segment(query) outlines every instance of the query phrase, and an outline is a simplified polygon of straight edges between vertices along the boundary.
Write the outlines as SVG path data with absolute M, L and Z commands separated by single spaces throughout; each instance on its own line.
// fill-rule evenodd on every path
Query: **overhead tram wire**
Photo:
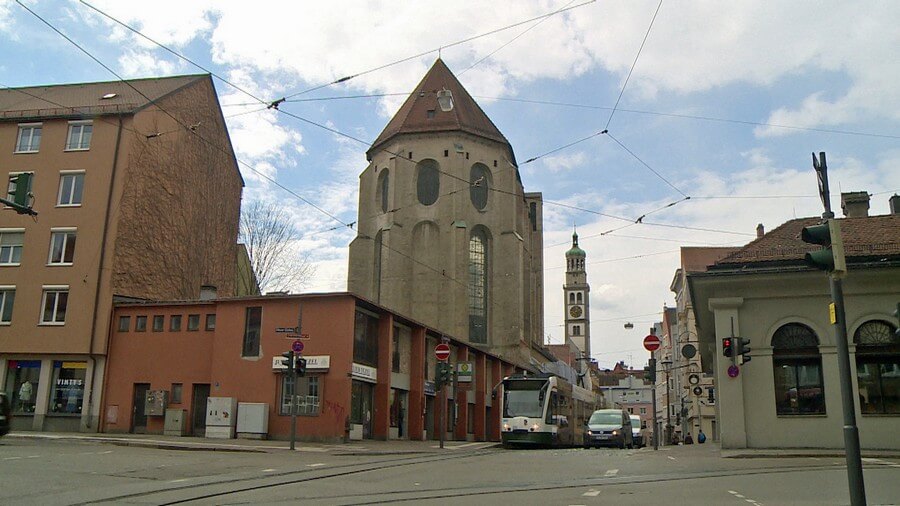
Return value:
M 560 13 L 578 8 L 587 5 L 597 0 L 589 0 L 573 6 L 567 7 L 493 30 L 448 44 L 385 64 L 320 85 L 286 96 L 285 100 L 304 94 L 348 81 L 354 78 L 380 70 L 436 52 L 481 38 L 498 33 L 538 20 L 550 17 Z
M 334 220 L 348 227 L 345 222 L 288 188 L 258 169 L 234 156 L 233 150 L 219 145 L 205 138 L 189 125 L 186 124 L 137 88 L 96 57 L 41 16 L 26 6 L 19 0 L 15 0 L 19 5 L 94 61 L 116 77 L 122 82 L 160 110 L 187 131 L 192 133 L 199 139 L 208 145 L 218 149 L 229 156 L 233 156 L 236 161 L 287 192 Z
M 685 198 L 684 200 L 689 200 L 690 196 L 685 193 L 669 181 L 638 156 L 615 137 L 611 134 L 607 132 L 607 136 L 638 161 L 652 172 L 669 186 L 675 190 Z

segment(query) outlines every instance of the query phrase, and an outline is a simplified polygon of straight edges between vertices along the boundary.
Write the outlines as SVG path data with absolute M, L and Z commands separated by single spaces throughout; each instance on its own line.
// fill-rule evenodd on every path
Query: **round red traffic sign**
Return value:
M 292 349 L 295 353 L 299 353 L 303 351 L 304 347 L 304 343 L 303 342 L 299 340 L 295 340 L 292 344 Z
M 442 343 L 435 346 L 435 355 L 439 361 L 446 361 L 449 359 L 451 352 L 449 345 Z
M 643 345 L 646 350 L 651 352 L 655 351 L 660 347 L 661 343 L 660 339 L 656 336 L 651 334 L 645 337 L 643 341 Z

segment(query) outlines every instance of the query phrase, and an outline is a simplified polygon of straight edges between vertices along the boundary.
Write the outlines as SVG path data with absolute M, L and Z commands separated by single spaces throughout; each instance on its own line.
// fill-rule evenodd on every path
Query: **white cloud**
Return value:
M 573 153 L 564 153 L 547 157 L 542 159 L 543 164 L 550 173 L 557 173 L 570 170 L 583 165 L 587 160 L 587 155 L 583 152 L 577 152 Z
M 183 65 L 179 62 L 173 62 L 166 58 L 159 58 L 153 51 L 139 50 L 127 50 L 118 59 L 119 66 L 124 77 L 130 78 L 143 77 L 150 77 L 172 75 L 183 70 Z

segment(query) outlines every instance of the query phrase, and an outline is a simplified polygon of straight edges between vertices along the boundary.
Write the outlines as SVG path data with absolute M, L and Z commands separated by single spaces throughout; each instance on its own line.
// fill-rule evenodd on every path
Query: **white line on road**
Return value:
M 109 450 L 107 451 L 100 452 L 97 454 L 101 455 L 110 454 L 114 452 L 111 450 Z
M 188 481 L 187 477 L 186 478 L 180 479 L 170 480 L 169 483 L 178 483 Z
M 262 472 L 274 472 L 277 470 L 273 468 L 266 468 L 268 469 L 263 469 Z
M 593 497 L 597 497 L 602 492 L 598 490 L 591 490 L 582 494 L 584 495 L 582 496 Z
M 619 471 L 618 469 L 610 469 L 605 472 L 605 476 L 608 477 L 612 477 L 617 475 Z
M 6 457 L 2 459 L 5 460 L 15 460 L 22 459 L 22 457 Z
M 30 459 L 34 458 L 40 458 L 40 455 L 31 455 L 29 456 L 25 457 Z
M 315 463 L 307 465 L 307 467 L 317 467 L 324 466 L 327 464 L 321 463 Z
M 676 458 L 671 456 L 667 456 L 667 458 L 672 460 L 676 460 Z

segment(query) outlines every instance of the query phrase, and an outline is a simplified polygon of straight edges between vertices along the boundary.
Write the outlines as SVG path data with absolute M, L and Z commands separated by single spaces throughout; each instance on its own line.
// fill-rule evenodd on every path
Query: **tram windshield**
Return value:
M 504 402 L 503 417 L 508 418 L 520 416 L 534 418 L 543 416 L 543 408 L 546 389 L 548 382 L 544 382 L 531 380 L 523 381 L 512 380 L 505 383 L 504 388 Z

